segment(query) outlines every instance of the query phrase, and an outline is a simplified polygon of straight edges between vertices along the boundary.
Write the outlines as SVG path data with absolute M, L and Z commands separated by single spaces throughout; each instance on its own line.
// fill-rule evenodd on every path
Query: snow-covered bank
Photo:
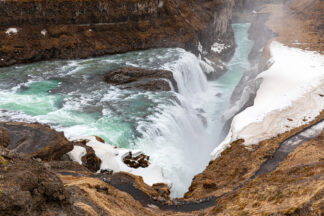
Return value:
M 254 105 L 246 109 L 234 117 L 230 130 L 226 138 L 212 153 L 212 159 L 217 158 L 223 150 L 229 146 L 234 141 L 240 139 L 244 139 L 246 145 L 256 144 L 261 141 L 275 136 L 307 123 L 315 118 L 324 108 L 324 56 L 317 53 L 288 47 L 275 41 L 270 46 L 272 66 L 266 71 L 260 74 L 256 79 L 261 78 L 263 79 L 254 101 Z
M 171 184 L 167 179 L 163 177 L 162 170 L 160 167 L 154 164 L 149 164 L 149 166 L 145 168 L 140 167 L 136 169 L 128 166 L 122 160 L 131 152 L 134 157 L 138 155 L 143 154 L 143 152 L 139 150 L 131 150 L 122 148 L 118 148 L 109 144 L 100 142 L 93 136 L 89 136 L 87 137 L 82 137 L 81 140 L 88 140 L 86 145 L 93 148 L 98 158 L 102 161 L 99 172 L 102 170 L 111 170 L 114 172 L 119 172 L 124 171 L 138 176 L 142 176 L 145 183 L 151 186 L 156 183 L 160 183 Z M 85 147 L 75 146 L 74 145 L 74 149 L 70 152 L 68 154 L 71 159 L 81 164 L 81 159 L 86 153 Z

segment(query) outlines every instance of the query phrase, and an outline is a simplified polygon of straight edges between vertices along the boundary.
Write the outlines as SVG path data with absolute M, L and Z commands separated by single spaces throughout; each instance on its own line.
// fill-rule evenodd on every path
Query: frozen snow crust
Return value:
M 154 164 L 150 164 L 147 168 L 137 168 L 137 169 L 129 167 L 123 162 L 124 157 L 126 157 L 130 151 L 133 154 L 131 155 L 136 156 L 144 153 L 139 150 L 131 150 L 122 148 L 118 148 L 112 145 L 105 143 L 100 142 L 93 136 L 82 137 L 82 138 L 77 140 L 88 140 L 86 145 L 93 148 L 97 157 L 101 159 L 101 164 L 99 172 L 102 170 L 113 170 L 113 172 L 119 172 L 124 171 L 138 176 L 142 176 L 145 183 L 151 186 L 156 183 L 167 183 L 170 187 L 170 182 L 165 178 L 163 176 L 162 171 L 160 167 Z M 82 164 L 81 158 L 87 153 L 84 147 L 74 146 L 74 149 L 68 153 L 69 156 L 72 160 Z
M 289 47 L 275 41 L 270 44 L 271 60 L 272 66 L 267 70 L 257 76 L 256 79 L 262 78 L 262 82 L 255 98 L 254 105 L 246 109 L 234 117 L 230 130 L 226 138 L 219 146 L 215 148 L 211 155 L 213 160 L 217 158 L 221 153 L 225 149 L 234 141 L 239 139 L 243 139 L 246 146 L 259 143 L 261 141 L 271 138 L 307 123 L 314 119 L 324 108 L 324 56 L 318 53 Z

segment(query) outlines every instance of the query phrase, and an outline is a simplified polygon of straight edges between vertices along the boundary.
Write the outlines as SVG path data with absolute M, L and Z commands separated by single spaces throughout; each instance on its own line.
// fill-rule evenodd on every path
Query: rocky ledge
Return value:
M 89 170 L 85 164 L 74 162 L 65 157 L 66 152 L 62 151 L 57 155 L 59 159 L 52 159 L 45 161 L 25 152 L 18 153 L 5 147 L 8 146 L 8 133 L 10 129 L 1 128 L 0 145 L 0 215 L 57 215 L 61 214 L 70 215 L 179 215 L 274 215 L 319 215 L 323 212 L 324 194 L 323 176 L 324 158 L 323 152 L 324 142 L 324 131 L 320 131 L 317 137 L 302 141 L 295 149 L 282 159 L 274 169 L 264 173 L 256 175 L 249 179 L 243 180 L 249 171 L 245 167 L 248 163 L 237 161 L 242 164 L 242 169 L 236 170 L 234 165 L 220 167 L 221 171 L 228 170 L 229 174 L 224 174 L 235 181 L 239 179 L 242 183 L 237 186 L 230 179 L 226 182 L 222 182 L 220 175 L 218 182 L 213 179 L 205 180 L 203 186 L 204 190 L 198 199 L 185 199 L 170 200 L 169 196 L 170 192 L 168 186 L 164 184 L 155 184 L 151 187 L 145 184 L 141 177 L 122 172 L 113 174 L 108 172 L 98 173 Z M 236 164 L 233 158 L 234 149 L 239 147 L 239 143 L 223 154 L 232 154 L 231 163 Z M 275 151 L 269 150 L 267 157 L 258 156 L 260 158 L 270 159 Z M 228 190 L 223 189 L 225 184 L 234 185 Z M 216 194 L 203 200 L 200 198 L 209 194 Z M 251 163 L 251 158 L 255 159 L 255 153 L 246 159 Z M 84 143 L 78 143 L 74 142 L 66 145 L 84 145 Z M 307 133 L 301 136 L 303 140 L 311 133 Z M 241 147 L 240 152 L 251 152 Z M 38 138 L 45 138 L 46 134 L 41 134 Z M 38 137 L 33 133 L 32 138 Z M 212 163 L 219 164 L 219 160 Z M 227 156 L 222 156 L 223 161 Z M 22 125 L 28 126 L 27 122 Z M 38 125 L 41 131 L 42 126 Z M 53 150 L 48 153 L 53 154 Z
M 211 50 L 213 43 L 217 40 L 233 48 L 234 42 L 233 32 L 230 24 L 234 0 L 199 0 L 195 1 L 179 0 L 146 0 L 142 1 L 130 0 L 79 0 L 57 1 L 48 2 L 47 0 L 23 0 L 9 1 L 0 1 L 0 57 L 0 66 L 6 66 L 18 63 L 25 63 L 43 60 L 83 58 L 152 48 L 169 47 L 180 47 L 202 56 L 207 55 Z M 221 54 L 216 54 L 221 59 Z
M 170 192 L 168 186 L 164 184 L 156 184 L 150 187 L 144 183 L 141 177 L 125 173 L 116 173 L 108 172 L 96 173 L 101 163 L 91 147 L 85 145 L 85 142 L 68 142 L 63 134 L 57 132 L 46 125 L 23 123 L 16 123 L 2 122 L 0 129 L 0 215 L 124 215 L 137 215 L 141 213 L 148 215 L 155 215 L 147 207 L 143 206 L 131 196 L 133 190 L 145 200 L 168 200 Z M 88 151 L 82 158 L 82 163 L 74 162 L 67 155 L 75 146 L 81 146 Z M 129 155 L 124 158 L 132 166 L 136 166 L 137 159 L 142 167 L 147 167 L 148 156 L 133 157 Z M 121 191 L 128 191 L 130 194 Z
M 143 90 L 154 91 L 168 91 L 173 90 L 178 91 L 177 83 L 175 80 L 171 71 L 163 70 L 152 70 L 134 67 L 123 67 L 107 72 L 104 77 L 104 81 L 109 84 L 119 85 L 122 88 L 134 88 Z

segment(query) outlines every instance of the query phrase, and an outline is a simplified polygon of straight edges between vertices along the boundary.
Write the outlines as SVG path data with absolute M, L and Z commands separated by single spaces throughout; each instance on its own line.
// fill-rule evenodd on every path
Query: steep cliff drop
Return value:
M 67 1 L 0 1 L 6 10 L 0 10 L 5 22 L 2 33 L 5 39 L 0 52 L 5 57 L 2 66 L 55 58 L 79 58 L 147 48 L 180 46 L 196 54 L 177 48 L 154 49 L 81 60 L 50 61 L 0 68 L 0 119 L 4 121 L 20 121 L 45 123 L 60 131 L 64 131 L 68 139 L 47 126 L 36 124 L 0 122 L 0 214 L 11 215 L 19 214 L 120 215 L 320 215 L 324 212 L 323 139 L 323 51 L 321 17 L 324 4 L 321 0 L 294 1 L 273 0 L 271 4 L 253 8 L 250 0 L 238 1 L 250 6 L 241 17 L 253 21 L 248 36 L 254 43 L 247 39 L 249 24 L 233 24 L 238 49 L 228 65 L 229 73 L 219 77 L 224 72 L 222 68 L 233 52 L 233 35 L 228 21 L 234 1 L 149 1 L 139 4 L 135 1 L 94 1 L 87 1 Z M 200 172 L 208 162 L 210 153 L 217 143 L 217 136 L 228 131 L 228 136 L 213 152 L 211 161 L 203 172 L 195 176 L 184 198 L 170 200 L 170 186 L 172 198 L 182 195 L 190 184 L 192 176 Z M 30 23 L 49 23 L 48 26 L 24 26 L 26 16 Z M 44 37 L 49 36 L 47 43 L 52 51 L 44 51 Z M 40 47 L 30 46 L 20 38 L 28 39 L 32 44 L 43 43 Z M 112 43 L 107 38 L 107 32 L 113 36 L 109 39 L 123 42 Z M 83 46 L 84 35 L 92 35 Z M 287 28 L 277 25 L 283 20 Z M 17 10 L 17 3 L 25 6 Z M 230 106 L 228 110 L 222 118 L 221 114 Z M 62 9 L 65 19 L 57 9 Z M 123 14 L 132 10 L 134 14 Z M 22 33 L 25 28 L 31 31 Z M 32 17 L 27 15 L 35 11 Z
M 228 120 L 234 116 L 227 137 L 212 153 L 212 160 L 205 171 L 195 177 L 189 191 L 184 197 L 189 198 L 214 195 L 223 197 L 217 200 L 213 213 L 222 215 L 231 214 L 235 215 L 241 213 L 249 215 L 260 214 L 270 215 L 275 214 L 322 215 L 323 209 L 323 186 L 316 185 L 323 179 L 323 167 L 322 160 L 318 158 L 310 159 L 309 163 L 300 158 L 294 163 L 288 162 L 297 151 L 301 152 L 304 147 L 296 147 L 300 145 L 307 146 L 306 141 L 323 129 L 323 85 L 323 49 L 322 36 L 323 32 L 319 22 L 322 18 L 324 3 L 316 0 L 304 1 L 295 1 L 274 1 L 264 5 L 259 10 L 255 10 L 251 16 L 253 22 L 250 31 L 250 36 L 255 42 L 249 57 L 252 67 L 243 76 L 232 97 L 233 106 L 225 116 Z M 305 188 L 309 193 L 307 199 L 297 200 L 293 194 L 302 194 Z M 311 147 L 307 147 L 305 155 L 299 154 L 299 158 L 306 156 Z M 322 138 L 318 138 L 318 147 L 323 145 Z M 264 182 L 264 189 L 260 183 L 266 179 L 270 182 Z M 260 188 L 254 188 L 256 181 Z M 308 168 L 310 169 L 313 174 L 308 174 Z M 294 169 L 301 175 L 295 175 Z M 299 183 L 308 182 L 307 186 Z M 284 163 L 286 170 L 281 169 Z M 280 175 L 288 175 L 286 178 Z M 315 179 L 319 176 L 320 180 Z

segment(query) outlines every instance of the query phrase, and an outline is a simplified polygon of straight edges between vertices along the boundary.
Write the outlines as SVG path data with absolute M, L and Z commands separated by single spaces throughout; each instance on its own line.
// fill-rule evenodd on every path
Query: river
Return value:
M 194 175 L 202 171 L 209 162 L 211 152 L 219 142 L 218 138 L 224 123 L 222 116 L 229 106 L 230 97 L 243 72 L 249 67 L 248 56 L 253 43 L 248 39 L 249 24 L 233 24 L 237 46 L 234 56 L 228 64 L 229 71 L 224 75 L 215 81 L 207 81 L 206 77 L 200 66 L 199 59 L 191 53 L 179 48 L 157 49 L 80 60 L 50 61 L 0 68 L 0 121 L 14 121 L 37 122 L 48 124 L 58 130 L 63 131 L 68 138 L 96 135 L 102 137 L 106 142 L 119 147 L 140 149 L 150 156 L 151 163 L 157 164 L 162 168 L 164 176 L 172 182 L 171 197 L 180 197 L 186 192 Z M 154 92 L 122 89 L 103 83 L 103 75 L 108 71 L 122 66 L 136 66 L 151 69 L 163 69 L 172 70 L 180 92 Z

